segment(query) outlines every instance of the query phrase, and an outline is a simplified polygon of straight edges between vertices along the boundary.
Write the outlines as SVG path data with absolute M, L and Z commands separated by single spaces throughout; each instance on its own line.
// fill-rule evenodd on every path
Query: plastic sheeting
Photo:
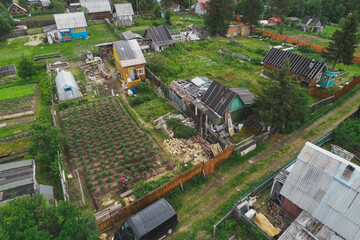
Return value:
M 279 233 L 269 221 L 263 214 L 259 213 L 260 214 L 256 214 L 255 218 L 254 216 L 254 221 L 260 229 L 261 229 L 265 232 L 270 236 L 273 237 L 279 234 Z

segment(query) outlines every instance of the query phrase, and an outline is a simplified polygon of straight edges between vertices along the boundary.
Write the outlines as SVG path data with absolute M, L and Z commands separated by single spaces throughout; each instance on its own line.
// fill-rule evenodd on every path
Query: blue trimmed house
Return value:
M 87 28 L 87 24 L 84 13 L 82 12 L 73 12 L 75 13 L 54 14 L 54 18 L 56 23 L 57 31 L 55 38 L 57 38 L 63 41 L 68 41 L 81 38 L 84 39 L 89 36 L 88 35 Z

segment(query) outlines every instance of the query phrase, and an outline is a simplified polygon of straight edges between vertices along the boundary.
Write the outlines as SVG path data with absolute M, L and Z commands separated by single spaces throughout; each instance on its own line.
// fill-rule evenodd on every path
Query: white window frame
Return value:
M 140 75 L 144 75 L 145 73 L 145 72 L 144 68 L 138 68 L 140 69 L 136 69 L 139 76 Z

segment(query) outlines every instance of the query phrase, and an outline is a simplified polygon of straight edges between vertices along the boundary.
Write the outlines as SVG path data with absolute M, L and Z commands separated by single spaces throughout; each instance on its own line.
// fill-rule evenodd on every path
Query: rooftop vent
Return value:
M 349 165 L 348 164 L 344 171 L 342 175 L 343 177 L 349 180 L 351 177 L 355 169 L 353 166 Z
M 314 65 L 315 61 L 314 58 L 309 65 L 309 68 L 312 69 Z

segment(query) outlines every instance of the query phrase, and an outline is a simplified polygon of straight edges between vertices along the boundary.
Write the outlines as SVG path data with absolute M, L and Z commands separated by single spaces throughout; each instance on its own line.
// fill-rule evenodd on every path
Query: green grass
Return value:
M 23 133 L 29 131 L 31 127 L 31 123 L 26 123 L 28 124 L 22 124 L 10 126 L 8 127 L 0 128 L 0 138 L 11 136 L 11 135 Z
M 31 146 L 31 142 L 30 139 L 24 139 L 26 140 L 22 140 L 14 141 L 9 143 L 1 144 L 0 147 L 0 156 L 2 155 L 9 154 L 13 152 L 17 152 L 22 150 L 27 149 Z
M 54 20 L 54 15 L 52 14 L 48 14 L 50 15 L 39 15 L 30 17 L 30 18 L 26 16 L 18 18 L 16 18 L 22 21 L 28 21 L 43 20 Z
M 28 84 L 30 85 L 25 85 L 14 87 L 1 89 L 0 92 L 0 101 L 3 100 L 20 97 L 31 95 L 34 95 L 35 93 L 34 85 L 32 84 Z
M 63 42 L 59 44 L 52 44 L 52 45 L 43 43 L 37 46 L 29 46 L 24 44 L 30 40 L 28 36 L 16 38 L 12 40 L 10 44 L 5 48 L 0 48 L 0 59 L 1 65 L 9 65 L 13 64 L 18 65 L 21 59 L 22 54 L 23 55 L 32 59 L 35 55 L 47 54 L 56 52 L 60 52 L 65 56 L 73 56 L 79 53 L 85 53 L 88 51 L 93 51 L 95 54 L 98 53 L 98 48 L 94 45 L 106 42 L 112 42 L 118 40 L 115 34 L 103 23 L 102 24 L 90 25 L 88 28 L 89 38 L 84 40 L 82 39 L 78 39 L 71 41 L 67 42 Z
M 152 100 L 134 107 L 134 108 L 143 120 L 150 122 L 149 121 L 152 116 L 154 120 L 161 116 L 166 114 L 170 112 L 171 113 L 178 113 L 178 111 L 171 105 L 163 99 L 157 98 L 152 99 Z

